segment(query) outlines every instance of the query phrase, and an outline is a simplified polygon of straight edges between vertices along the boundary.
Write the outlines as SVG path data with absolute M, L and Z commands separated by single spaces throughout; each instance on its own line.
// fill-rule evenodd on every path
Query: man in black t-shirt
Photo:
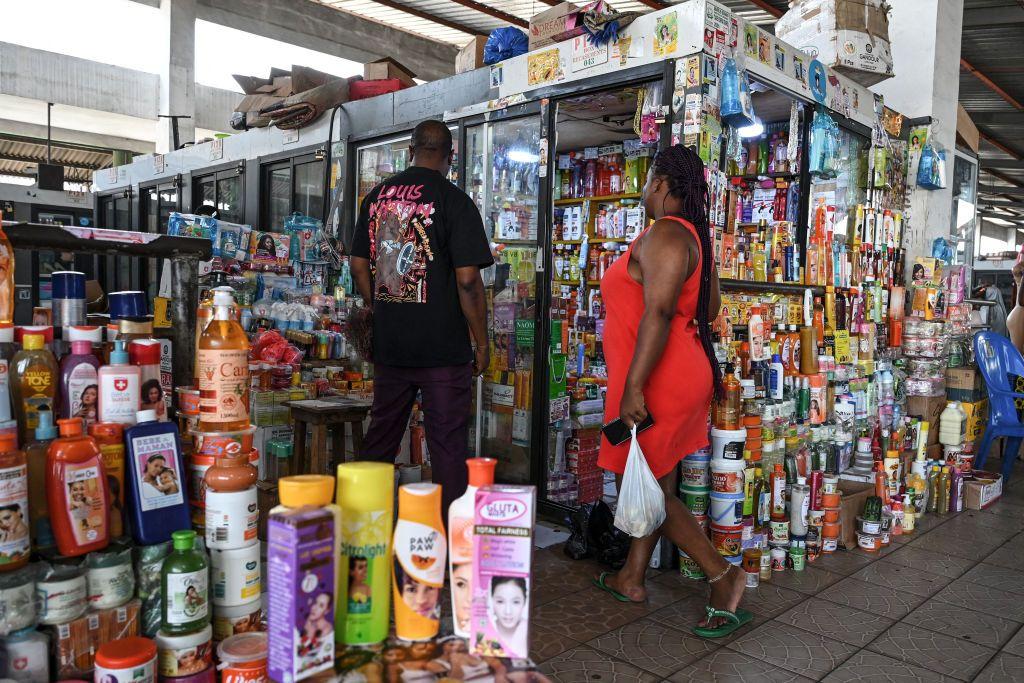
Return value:
M 443 510 L 467 487 L 468 426 L 472 396 L 472 376 L 481 374 L 489 364 L 484 291 L 480 270 L 493 262 L 481 216 L 472 199 L 445 178 L 453 155 L 451 132 L 441 121 L 423 121 L 414 129 L 410 145 L 411 165 L 374 188 L 361 205 L 352 248 L 351 271 L 360 294 L 373 313 L 374 399 L 369 430 L 364 441 L 361 458 L 394 462 L 418 389 L 422 394 L 425 432 L 436 482 L 442 484 Z

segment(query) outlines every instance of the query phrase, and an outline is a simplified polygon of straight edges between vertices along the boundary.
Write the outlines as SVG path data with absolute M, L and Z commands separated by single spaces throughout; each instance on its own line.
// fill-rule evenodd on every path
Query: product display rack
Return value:
M 20 223 L 3 221 L 3 228 L 15 248 L 35 250 L 46 249 L 64 251 L 81 254 L 113 255 L 169 259 L 171 266 L 172 291 L 176 292 L 170 303 L 172 320 L 176 323 L 172 328 L 173 354 L 173 381 L 176 386 L 183 386 L 190 383 L 193 376 L 193 357 L 194 331 L 196 324 L 196 310 L 194 304 L 198 296 L 199 282 L 199 262 L 209 260 L 213 254 L 210 240 L 130 231 L 64 227 L 47 224 Z

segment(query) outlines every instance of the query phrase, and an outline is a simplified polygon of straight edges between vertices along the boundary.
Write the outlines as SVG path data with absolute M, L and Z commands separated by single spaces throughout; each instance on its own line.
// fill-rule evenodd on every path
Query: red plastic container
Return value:
M 52 527 L 59 552 L 66 557 L 78 556 L 106 547 L 109 542 L 110 529 L 109 512 L 111 501 L 106 471 L 99 448 L 94 438 L 83 434 L 83 423 L 80 418 L 58 419 L 60 437 L 50 444 L 47 457 L 46 479 L 47 499 Z
M 398 91 L 406 87 L 399 79 L 383 79 L 379 80 L 358 80 L 349 83 L 349 100 L 353 101 L 375 97 L 380 95 Z

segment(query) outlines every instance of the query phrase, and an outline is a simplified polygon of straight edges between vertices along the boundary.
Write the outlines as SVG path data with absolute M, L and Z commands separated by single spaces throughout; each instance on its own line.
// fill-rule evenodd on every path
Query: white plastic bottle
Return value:
M 956 447 L 963 443 L 964 437 L 964 428 L 966 419 L 966 415 L 958 401 L 949 401 L 940 416 L 939 437 L 939 442 L 945 446 Z
M 134 425 L 136 421 L 136 414 L 139 408 L 141 376 L 139 367 L 129 365 L 129 357 L 123 341 L 115 341 L 115 346 L 110 355 L 110 364 L 101 367 L 98 372 L 99 388 L 99 421 Z
M 782 400 L 784 396 L 784 389 L 785 369 L 780 354 L 777 353 L 772 356 L 772 360 L 769 369 L 769 375 L 770 397 L 775 400 Z
M 454 634 L 467 639 L 470 635 L 470 625 L 472 601 L 472 590 L 473 530 L 476 492 L 480 487 L 493 485 L 497 460 L 489 458 L 471 458 L 466 461 L 469 475 L 469 482 L 466 492 L 451 503 L 448 513 L 449 566 Z

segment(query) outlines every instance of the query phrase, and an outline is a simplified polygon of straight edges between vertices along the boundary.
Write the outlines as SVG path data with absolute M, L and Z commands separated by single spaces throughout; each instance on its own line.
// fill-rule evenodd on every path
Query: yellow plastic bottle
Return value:
M 12 398 L 19 430 L 19 443 L 25 444 L 34 435 L 34 431 L 38 424 L 38 412 L 44 405 L 49 411 L 54 411 L 59 377 L 59 370 L 54 356 L 45 346 L 44 336 L 40 334 L 26 334 L 23 338 L 23 348 L 16 353 L 11 363 L 11 378 Z
M 389 630 L 391 587 L 391 544 L 394 514 L 393 482 L 395 469 L 392 464 L 375 462 L 352 462 L 338 465 L 336 501 L 342 516 L 337 599 L 335 613 L 335 638 L 346 645 L 372 645 L 384 641 Z
M 441 511 L 441 487 L 433 483 L 422 482 L 402 486 L 399 490 L 399 512 L 394 534 L 393 591 L 395 610 L 395 633 L 400 640 L 419 641 L 432 639 L 439 633 L 441 606 L 441 592 L 444 582 L 447 546 Z
M 200 338 L 197 362 L 198 387 L 200 392 L 200 431 L 234 431 L 249 428 L 249 393 L 250 383 L 248 363 L 249 342 L 246 333 L 232 315 L 234 304 L 231 287 L 225 287 L 214 290 L 214 316 Z

